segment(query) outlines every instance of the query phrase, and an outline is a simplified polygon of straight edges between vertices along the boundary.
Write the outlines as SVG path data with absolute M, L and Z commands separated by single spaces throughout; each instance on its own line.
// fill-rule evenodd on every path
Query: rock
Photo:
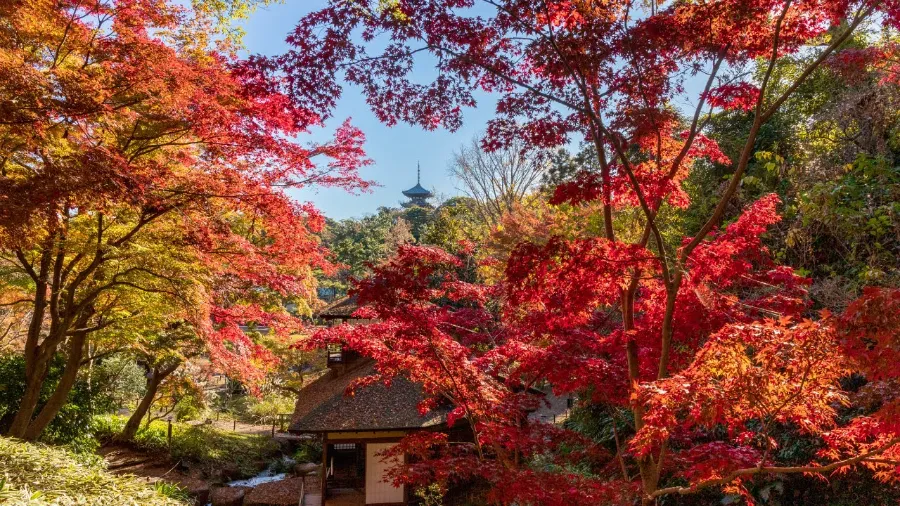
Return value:
M 262 484 L 254 488 L 245 496 L 243 506 L 296 506 L 299 502 L 303 482 L 303 478 L 296 477 Z
M 212 506 L 242 506 L 246 493 L 252 488 L 239 486 L 233 487 L 226 486 L 214 488 L 211 492 L 210 499 Z
M 220 478 L 224 481 L 232 481 L 240 479 L 243 477 L 240 467 L 236 463 L 230 462 L 224 464 L 212 473 L 215 476 Z
M 316 463 L 299 463 L 294 466 L 293 470 L 295 475 L 300 476 L 306 476 L 316 474 L 318 474 L 321 467 L 321 465 Z
M 170 481 L 175 483 L 187 491 L 190 496 L 194 499 L 196 504 L 201 506 L 205 505 L 209 502 L 210 490 L 209 484 L 203 480 L 198 478 L 182 475 L 177 475 L 171 478 L 166 477 L 166 481 Z

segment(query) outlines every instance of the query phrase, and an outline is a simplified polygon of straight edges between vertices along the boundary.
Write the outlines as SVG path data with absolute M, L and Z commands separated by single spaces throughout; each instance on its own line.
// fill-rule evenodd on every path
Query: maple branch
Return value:
M 763 473 L 772 474 L 826 473 L 842 467 L 853 465 L 884 453 L 900 442 L 900 437 L 896 437 L 877 449 L 823 466 L 800 466 L 778 467 L 777 466 L 745 468 L 737 470 L 722 478 L 706 480 L 690 486 L 679 486 L 664 488 L 655 491 L 648 496 L 652 499 L 665 495 L 674 494 L 686 495 L 694 493 L 705 488 L 727 484 L 742 476 L 751 476 Z
M 446 52 L 462 60 L 467 61 L 478 67 L 507 82 L 523 88 L 536 95 L 579 112 L 588 113 L 583 108 L 563 99 L 542 91 L 523 81 L 514 78 L 486 64 L 479 62 L 464 54 L 447 48 L 431 44 L 430 48 Z
M 763 122 L 767 121 L 778 109 L 809 77 L 824 61 L 833 52 L 841 45 L 849 39 L 849 37 L 855 30 L 867 17 L 873 13 L 875 6 L 873 1 L 873 5 L 867 9 L 859 12 L 853 21 L 843 33 L 832 41 L 813 63 L 808 66 L 787 90 L 766 109 L 762 116 Z
M 894 466 L 900 466 L 900 460 L 885 459 L 877 458 L 867 458 L 862 461 L 867 462 L 871 462 L 877 464 L 889 465 Z
M 91 355 L 83 359 L 80 364 L 82 365 L 86 365 L 91 362 L 97 360 L 101 358 L 125 351 L 128 348 L 115 348 L 110 350 L 93 355 Z
M 20 249 L 16 249 L 15 252 L 16 257 L 19 261 L 20 264 L 28 275 L 32 278 L 33 281 L 38 282 L 39 277 L 33 266 L 30 261 L 26 258 L 24 254 Z
M 80 0 L 72 6 L 72 14 L 64 29 L 54 53 L 53 61 L 50 67 L 51 69 L 55 69 L 58 63 L 60 52 L 64 44 L 67 39 L 77 15 L 77 11 L 81 4 Z
M 782 23 L 792 2 L 788 1 L 776 23 L 773 44 L 773 51 L 758 99 L 754 120 L 746 141 L 737 167 L 729 182 L 728 187 L 720 199 L 712 215 L 690 242 L 681 249 L 680 261 L 684 263 L 692 252 L 722 219 L 728 204 L 736 192 L 742 177 L 747 168 L 757 135 L 763 123 L 771 117 L 778 108 L 824 61 L 832 52 L 845 42 L 866 17 L 873 12 L 874 6 L 860 12 L 844 32 L 833 40 L 814 62 L 807 67 L 793 84 L 763 113 L 764 92 L 774 68 L 779 44 Z
M 4 303 L 0 303 L 0 307 L 12 306 L 23 303 L 29 303 L 34 302 L 30 299 L 19 299 L 10 302 Z
M 616 417 L 612 410 L 608 408 L 608 412 L 612 418 L 612 426 L 616 451 L 616 459 L 617 459 L 624 478 L 626 482 L 631 481 L 624 459 L 617 427 L 616 426 Z
M 441 368 L 450 380 L 458 393 L 463 391 L 456 379 L 446 364 L 444 359 L 433 339 L 429 338 L 428 343 L 436 359 Z M 479 435 L 476 427 L 475 418 L 473 415 L 467 399 L 465 395 L 460 397 L 463 403 L 463 406 L 466 412 L 466 416 L 470 421 L 475 444 L 480 458 L 484 457 Z
M 639 182 L 627 157 L 627 155 L 619 144 L 617 139 L 611 137 L 611 143 L 634 190 L 639 202 L 641 208 L 647 220 L 647 226 L 651 232 L 657 245 L 658 252 L 663 281 L 668 292 L 673 289 L 672 279 L 669 273 L 664 241 L 655 221 L 656 212 L 649 206 Z
M 699 130 L 699 120 L 708 95 L 720 68 L 730 47 L 730 43 L 723 46 L 719 52 L 713 59 L 713 65 L 704 89 L 700 96 L 699 101 L 694 113 L 688 136 L 681 150 L 674 160 L 667 176 L 670 179 L 674 177 L 679 167 L 686 156 Z
M 359 64 L 388 59 L 396 59 L 400 57 L 407 57 L 412 56 L 420 52 L 429 50 L 431 47 L 427 45 L 416 49 L 411 49 L 401 54 L 384 54 L 377 56 L 372 56 L 339 63 L 335 65 L 335 68 L 342 69 Z

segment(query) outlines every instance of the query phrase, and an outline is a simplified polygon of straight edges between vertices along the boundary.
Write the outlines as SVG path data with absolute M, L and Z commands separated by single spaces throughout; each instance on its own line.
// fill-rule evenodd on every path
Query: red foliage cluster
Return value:
M 755 107 L 759 97 L 759 89 L 748 83 L 739 83 L 722 85 L 712 89 L 706 94 L 706 100 L 712 107 L 719 107 L 723 109 L 734 109 L 746 111 L 750 111 Z

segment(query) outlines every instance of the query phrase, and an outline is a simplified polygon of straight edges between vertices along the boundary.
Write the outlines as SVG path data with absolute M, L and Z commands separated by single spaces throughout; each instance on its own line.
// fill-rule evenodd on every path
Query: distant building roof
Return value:
M 353 313 L 358 309 L 357 297 L 353 296 L 348 296 L 334 301 L 317 313 L 318 317 L 325 319 L 351 318 Z
M 421 170 L 417 163 L 417 181 L 416 185 L 409 189 L 401 192 L 402 194 L 410 199 L 409 201 L 401 204 L 404 208 L 415 207 L 423 207 L 428 208 L 432 207 L 427 200 L 433 196 L 433 193 L 421 186 Z
M 412 198 L 415 197 L 429 198 L 434 195 L 428 190 L 423 187 L 418 183 L 415 186 L 409 189 L 402 192 L 405 196 Z
M 374 362 L 370 360 L 363 360 L 342 374 L 330 371 L 303 388 L 299 394 L 289 431 L 302 433 L 337 431 L 365 431 L 410 429 L 435 427 L 443 425 L 450 408 L 436 409 L 423 416 L 418 412 L 418 405 L 423 399 L 421 386 L 401 378 L 395 379 L 390 386 L 378 383 L 360 388 L 351 396 L 346 395 L 347 388 L 355 380 L 373 374 Z

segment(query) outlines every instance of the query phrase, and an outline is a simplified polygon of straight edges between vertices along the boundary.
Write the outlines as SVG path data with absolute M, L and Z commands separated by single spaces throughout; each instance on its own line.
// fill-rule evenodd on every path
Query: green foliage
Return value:
M 418 488 L 414 491 L 414 495 L 418 498 L 422 506 L 441 506 L 443 503 L 443 499 L 445 492 L 439 484 L 432 484 L 427 487 L 422 487 Z
M 181 398 L 175 403 L 174 412 L 175 419 L 179 421 L 198 420 L 205 411 L 206 407 L 204 399 L 200 396 L 193 395 L 193 391 L 192 394 Z
M 474 241 L 481 240 L 487 231 L 481 224 L 481 220 L 475 209 L 476 205 L 473 199 L 466 197 L 455 197 L 447 201 L 434 212 L 434 218 L 424 229 L 420 238 L 421 243 L 438 246 L 448 251 L 455 251 L 459 249 L 460 242 L 465 240 Z
M 299 463 L 309 462 L 312 463 L 319 463 L 322 459 L 322 445 L 318 442 L 301 443 L 293 455 L 294 460 Z
M 400 212 L 400 217 L 410 225 L 410 232 L 415 241 L 419 242 L 427 226 L 432 219 L 433 213 L 433 209 L 416 206 L 405 209 Z
M 148 427 L 142 426 L 137 432 L 134 442 L 139 448 L 150 450 L 168 450 L 172 459 L 194 463 L 196 467 L 209 474 L 225 468 L 235 468 L 241 476 L 252 476 L 265 466 L 265 462 L 278 452 L 278 445 L 266 436 L 248 435 L 217 429 L 206 424 L 194 425 L 174 422 L 171 448 L 167 443 L 168 423 L 163 421 L 154 421 Z M 114 415 L 103 415 L 95 418 L 94 430 L 99 440 L 108 440 L 121 432 L 127 420 L 125 417 Z
M 100 461 L 88 463 L 64 449 L 26 443 L 0 437 L 0 491 L 0 503 L 14 505 L 44 506 L 54 505 L 67 506 L 71 505 L 98 506 L 118 505 L 175 506 L 188 504 L 187 502 L 156 490 L 145 482 L 137 478 L 115 476 L 107 472 Z
M 817 275 L 841 275 L 855 280 L 860 284 L 883 284 L 897 281 L 900 276 L 898 265 L 900 256 L 900 167 L 892 166 L 884 158 L 872 158 L 860 155 L 852 164 L 847 165 L 844 173 L 835 179 L 819 182 L 800 196 L 797 208 L 799 220 L 786 239 L 786 246 L 794 256 L 804 261 L 804 266 Z
M 550 155 L 550 163 L 547 171 L 542 175 L 541 184 L 545 189 L 550 190 L 554 187 L 562 183 L 572 181 L 577 173 L 582 171 L 595 172 L 599 170 L 597 161 L 596 148 L 591 144 L 582 144 L 578 152 L 573 154 L 564 148 L 560 148 Z
M 605 405 L 589 404 L 572 409 L 568 418 L 565 423 L 566 427 L 576 431 L 598 442 L 614 453 L 616 452 L 616 437 L 617 433 L 620 442 L 624 441 L 633 434 L 633 414 L 628 410 Z
M 427 222 L 431 211 L 418 208 L 403 210 L 381 207 L 376 213 L 359 219 L 347 219 L 339 221 L 328 220 L 325 230 L 322 235 L 323 243 L 333 253 L 333 260 L 344 266 L 336 276 L 320 280 L 323 287 L 333 288 L 339 293 L 345 293 L 349 286 L 351 279 L 364 277 L 369 271 L 369 266 L 377 264 L 393 254 L 398 244 L 404 242 L 413 242 Z M 401 224 L 401 219 L 406 225 Z
M 294 410 L 295 399 L 290 397 L 277 394 L 271 394 L 259 399 L 251 398 L 247 411 L 247 415 L 250 420 L 255 423 L 271 423 L 279 414 L 290 413 Z
M 178 501 L 189 502 L 193 501 L 187 490 L 175 484 L 163 481 L 159 481 L 154 484 L 155 490 L 161 495 Z
M 139 400 L 146 386 L 145 372 L 135 361 L 132 357 L 122 354 L 116 354 L 94 362 L 87 372 L 90 378 L 92 395 L 91 400 L 95 413 L 111 413 L 123 407 L 131 406 Z
M 91 392 L 84 378 L 79 378 L 72 389 L 67 402 L 56 417 L 42 434 L 42 438 L 45 442 L 68 445 L 78 451 L 92 451 L 94 447 L 90 434 L 85 428 L 89 427 L 94 411 Z M 3 433 L 15 414 L 25 390 L 25 364 L 24 357 L 18 354 L 0 355 L 0 433 Z M 38 410 L 51 395 L 64 369 L 64 358 L 59 354 L 52 361 L 47 381 L 42 385 Z

